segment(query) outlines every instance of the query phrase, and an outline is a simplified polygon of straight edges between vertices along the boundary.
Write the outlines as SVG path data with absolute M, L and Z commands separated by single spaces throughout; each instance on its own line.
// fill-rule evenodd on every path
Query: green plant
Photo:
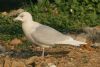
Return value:
M 73 31 L 75 32 L 79 31 L 84 27 L 89 26 L 93 26 L 100 25 L 100 1 L 98 0 L 41 0 L 41 2 L 38 0 L 38 3 L 33 3 L 32 0 L 29 0 L 30 3 L 28 5 L 27 2 L 24 2 L 23 8 L 27 11 L 31 13 L 33 17 L 33 20 L 41 23 L 52 27 L 62 32 L 69 32 Z M 23 35 L 22 29 L 21 28 L 21 24 L 13 21 L 12 19 L 14 18 L 0 15 L 0 33 L 2 34 L 14 36 L 19 36 Z
M 0 39 L 6 40 L 13 39 L 11 38 L 22 36 L 23 33 L 21 27 L 20 23 L 16 22 L 15 22 L 12 20 L 13 18 L 6 16 L 0 15 Z
M 61 31 L 61 30 L 66 29 L 63 32 L 66 30 L 66 31 L 70 31 L 79 30 L 84 27 L 89 26 L 93 26 L 100 25 L 100 22 L 98 21 L 100 17 L 99 15 L 100 13 L 98 10 L 99 10 L 99 6 L 98 6 L 100 3 L 100 1 L 96 0 L 91 0 L 93 1 L 87 0 L 82 0 L 84 1 L 78 0 L 54 0 L 48 1 L 50 0 L 46 1 L 48 0 L 42 0 L 42 4 L 44 5 L 37 4 L 33 5 L 31 3 L 32 8 L 33 8 L 31 12 L 31 10 L 27 10 L 33 14 L 33 19 L 36 21 L 38 21 L 44 24 L 46 24 L 55 28 Z M 57 16 L 53 15 L 57 10 L 58 11 L 58 15 Z M 30 7 L 26 8 L 29 9 L 29 8 Z M 56 8 L 56 11 L 54 11 L 55 10 Z

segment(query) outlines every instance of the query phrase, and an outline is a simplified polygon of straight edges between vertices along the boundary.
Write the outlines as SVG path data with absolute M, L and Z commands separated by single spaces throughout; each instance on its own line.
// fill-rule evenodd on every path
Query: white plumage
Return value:
M 33 42 L 34 43 L 44 48 L 47 47 L 53 46 L 59 44 L 65 44 L 69 45 L 80 46 L 82 44 L 86 44 L 86 43 L 74 40 L 72 37 L 68 36 L 67 36 L 52 28 L 48 26 L 44 25 L 41 24 L 32 20 L 32 15 L 28 12 L 22 12 L 18 17 L 13 20 L 18 20 L 22 22 L 22 28 L 27 38 Z

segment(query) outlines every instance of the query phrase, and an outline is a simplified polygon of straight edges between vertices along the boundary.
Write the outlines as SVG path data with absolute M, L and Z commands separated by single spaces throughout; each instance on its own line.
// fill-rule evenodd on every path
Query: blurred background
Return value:
M 1 33 L 0 37 L 1 39 L 5 37 L 6 36 L 7 36 L 6 38 L 8 37 L 8 39 L 13 37 L 14 36 L 23 36 L 23 33 L 21 28 L 21 24 L 19 23 L 14 22 L 12 19 L 17 16 L 20 12 L 24 11 L 28 11 L 29 12 L 33 15 L 33 19 L 36 21 L 46 25 L 48 25 L 58 30 L 63 33 L 71 32 L 75 32 L 80 33 L 84 27 L 89 27 L 87 26 L 93 27 L 99 25 L 100 25 L 100 0 L 9 0 L 11 1 L 5 0 L 0 0 L 0 35 Z M 2 36 L 4 35 L 4 37 Z

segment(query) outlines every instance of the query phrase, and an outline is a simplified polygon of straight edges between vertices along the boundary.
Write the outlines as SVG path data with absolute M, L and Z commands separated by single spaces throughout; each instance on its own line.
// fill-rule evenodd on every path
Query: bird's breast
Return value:
M 33 36 L 31 36 L 39 25 L 32 23 L 23 23 L 22 26 L 23 31 L 26 37 L 33 42 L 34 40 L 35 39 L 31 37 Z

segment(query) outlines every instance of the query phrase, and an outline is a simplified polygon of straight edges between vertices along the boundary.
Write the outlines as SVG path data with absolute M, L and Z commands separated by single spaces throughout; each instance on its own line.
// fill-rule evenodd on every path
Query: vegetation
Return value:
M 100 25 L 100 0 L 38 0 L 33 2 L 32 0 L 26 1 L 26 0 L 21 4 L 25 4 L 20 8 L 22 8 L 29 12 L 33 15 L 33 19 L 36 21 L 46 25 L 48 25 L 62 32 L 70 32 L 75 31 L 73 32 L 78 32 L 84 27 L 89 26 L 93 26 Z M 12 17 L 2 16 L 0 16 L 0 33 L 3 34 L 18 36 L 22 34 L 23 33 L 21 29 L 21 27 L 19 23 L 15 23 L 12 19 L 13 19 Z
M 12 18 L 6 16 L 2 16 L 1 14 L 0 19 L 0 39 L 7 40 L 11 39 L 15 37 L 19 37 L 22 36 L 22 31 L 20 23 L 14 22 L 12 19 Z

